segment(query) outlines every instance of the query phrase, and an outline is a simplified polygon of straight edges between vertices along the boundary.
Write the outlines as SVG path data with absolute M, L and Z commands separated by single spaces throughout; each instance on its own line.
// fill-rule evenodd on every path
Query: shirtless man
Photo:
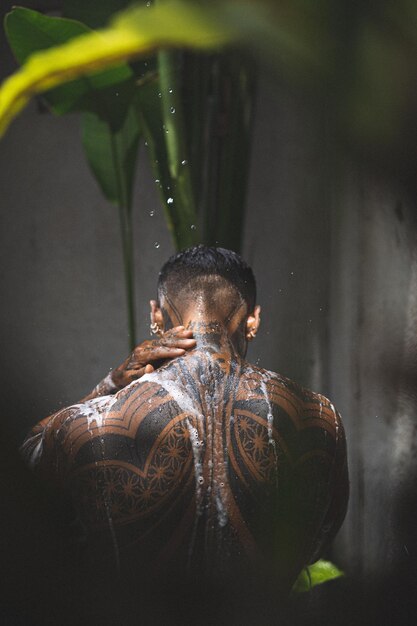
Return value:
M 248 342 L 256 336 L 260 321 L 260 308 L 257 304 L 254 274 L 238 255 L 225 249 L 196 246 L 173 256 L 164 266 L 159 275 L 158 300 L 151 302 L 151 328 L 160 338 L 145 342 L 83 401 L 62 410 L 37 424 L 22 447 L 28 462 L 47 479 L 53 479 L 60 491 L 69 494 L 95 563 L 106 563 L 122 572 L 140 569 L 149 581 L 171 571 L 177 576 L 240 577 L 273 580 L 280 592 L 288 592 L 303 567 L 319 558 L 338 530 L 346 513 L 348 486 L 345 439 L 341 419 L 328 399 L 301 387 L 284 377 L 245 362 Z

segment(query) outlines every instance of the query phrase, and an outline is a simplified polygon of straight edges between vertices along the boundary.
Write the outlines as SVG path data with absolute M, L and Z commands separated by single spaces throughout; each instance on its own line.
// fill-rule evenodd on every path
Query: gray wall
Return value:
M 413 208 L 400 189 L 382 180 L 376 180 L 346 158 L 335 157 L 334 148 L 327 139 L 321 112 L 269 77 L 262 81 L 257 109 L 244 248 L 244 255 L 253 266 L 259 282 L 259 300 L 263 307 L 262 329 L 248 356 L 262 366 L 279 371 L 330 396 L 343 415 L 348 435 L 352 493 L 348 517 L 336 545 L 335 559 L 352 572 L 378 572 L 414 551 L 415 413 L 414 380 L 417 309 L 416 294 L 417 268 Z M 100 195 L 83 157 L 77 116 L 58 118 L 39 112 L 36 101 L 18 118 L 0 144 L 1 268 L 0 286 L 3 303 L 0 328 L 3 365 L 3 416 L 18 440 L 32 423 L 64 404 L 77 400 L 127 354 L 126 318 L 117 213 Z M 153 297 L 158 268 L 173 251 L 145 154 L 141 154 L 135 200 L 136 271 L 139 337 L 148 337 L 148 300 Z
M 329 386 L 333 397 L 343 415 L 349 438 L 350 474 L 352 495 L 347 519 L 338 540 L 339 553 L 344 555 L 351 568 L 365 576 L 387 572 L 401 563 L 414 560 L 416 544 L 414 499 L 416 475 L 414 464 L 416 397 L 415 391 L 416 329 L 416 242 L 415 209 L 403 190 L 365 175 L 345 160 L 340 166 L 333 207 L 331 308 L 329 322 Z

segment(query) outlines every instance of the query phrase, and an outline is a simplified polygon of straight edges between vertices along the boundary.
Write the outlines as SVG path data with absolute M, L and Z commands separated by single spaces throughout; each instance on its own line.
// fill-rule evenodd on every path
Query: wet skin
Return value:
M 37 469 L 69 494 L 92 550 L 122 570 L 139 562 L 149 578 L 163 571 L 196 572 L 250 575 L 261 571 L 277 579 L 283 591 L 288 591 L 302 567 L 318 558 L 327 542 L 336 534 L 345 515 L 348 493 L 345 437 L 340 417 L 327 398 L 304 389 L 280 375 L 252 366 L 244 360 L 244 331 L 240 317 L 232 328 L 221 322 L 175 320 L 171 309 L 168 323 L 185 322 L 196 340 L 196 347 L 120 390 L 115 395 L 92 399 L 61 411 L 42 424 L 26 442 L 26 455 L 37 463 Z

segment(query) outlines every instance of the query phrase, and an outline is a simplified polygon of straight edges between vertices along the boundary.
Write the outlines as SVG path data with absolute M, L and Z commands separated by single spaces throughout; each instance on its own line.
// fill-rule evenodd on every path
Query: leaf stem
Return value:
M 121 164 L 116 142 L 113 133 L 110 133 L 112 154 L 119 199 L 118 207 L 121 237 L 124 269 L 126 296 L 127 313 L 128 323 L 129 349 L 133 350 L 136 344 L 136 326 L 135 303 L 134 280 L 134 259 L 133 240 L 132 213 L 127 191 L 123 183 L 123 177 L 121 174 Z

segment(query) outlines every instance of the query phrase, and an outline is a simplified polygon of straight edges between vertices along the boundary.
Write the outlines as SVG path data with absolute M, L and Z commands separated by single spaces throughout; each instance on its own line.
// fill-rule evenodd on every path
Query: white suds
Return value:
M 273 416 L 272 409 L 267 389 L 265 382 L 261 380 L 261 388 L 264 395 L 267 406 L 267 419 L 268 443 L 273 447 L 276 455 L 276 445 L 275 441 L 273 437 Z

